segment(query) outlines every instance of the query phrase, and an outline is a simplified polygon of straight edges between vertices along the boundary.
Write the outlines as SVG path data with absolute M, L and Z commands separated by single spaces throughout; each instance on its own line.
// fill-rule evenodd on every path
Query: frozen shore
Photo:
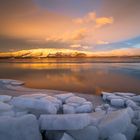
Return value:
M 113 93 L 103 92 L 100 94 L 103 96 L 96 96 L 83 94 L 73 93 L 68 93 L 63 91 L 31 89 L 24 86 L 24 82 L 21 81 L 1 79 L 0 82 L 0 139 L 5 140 L 70 140 L 135 140 L 140 140 L 140 96 L 133 93 L 123 93 L 117 92 Z

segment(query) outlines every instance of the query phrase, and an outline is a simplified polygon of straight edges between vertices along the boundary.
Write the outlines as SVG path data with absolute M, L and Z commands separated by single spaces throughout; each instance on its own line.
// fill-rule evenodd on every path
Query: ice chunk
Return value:
M 24 84 L 24 82 L 20 81 L 11 81 L 11 84 L 15 86 L 25 85 Z
M 136 109 L 138 107 L 136 103 L 135 102 L 131 100 L 127 100 L 125 103 L 127 107 L 131 107 L 132 109 Z
M 12 106 L 6 103 L 0 102 L 0 112 L 8 111 L 12 109 Z
M 50 96 L 45 96 L 47 97 L 41 98 L 41 100 L 48 101 L 52 102 L 55 106 L 57 109 L 58 111 L 62 106 L 62 101 L 54 97 Z
M 79 104 L 77 103 L 68 103 L 65 105 L 73 106 L 74 108 L 79 106 Z
M 93 110 L 93 105 L 91 104 L 84 104 L 76 108 L 76 113 L 91 113 Z
M 68 97 L 76 96 L 72 93 L 66 93 L 64 94 L 59 94 L 55 95 L 55 97 L 62 101 L 64 103 L 66 99 L 70 98 Z
M 103 112 L 104 110 L 100 107 L 96 107 L 95 110 L 95 112 Z
M 18 108 L 25 109 L 31 111 L 39 111 L 41 112 L 42 110 L 42 113 L 55 114 L 57 113 L 57 110 L 54 104 L 49 101 L 46 100 L 46 101 L 35 99 L 27 98 L 15 97 L 11 100 L 11 104 Z
M 127 107 L 126 110 L 129 115 L 131 119 L 133 119 L 135 114 L 134 115 L 134 111 L 129 107 Z
M 120 133 L 116 134 L 112 136 L 110 136 L 108 140 L 127 140 L 125 136 L 126 135 L 124 135 Z
M 7 102 L 11 100 L 12 96 L 6 95 L 0 95 L 0 102 Z
M 82 105 L 89 105 L 93 107 L 93 104 L 89 101 L 84 102 Z
M 114 95 L 112 93 L 106 92 L 102 92 L 101 95 L 107 95 L 105 96 Z
M 118 107 L 124 107 L 124 100 L 120 99 L 111 99 L 111 105 Z
M 74 140 L 71 136 L 66 133 L 64 133 L 63 138 L 62 136 L 61 140 Z
M 131 98 L 133 101 L 140 102 L 140 95 L 136 96 L 134 96 Z
M 102 92 L 101 95 L 103 99 L 103 100 L 107 100 L 107 97 L 110 95 L 114 95 L 112 93 L 104 92 Z
M 12 111 L 14 111 L 15 115 L 15 117 L 19 117 L 29 114 L 27 113 L 31 113 L 27 110 L 18 108 L 14 107 L 13 106 Z
M 20 112 L 16 112 L 15 115 L 16 117 L 20 117 L 28 114 L 28 111 L 18 111 Z
M 35 116 L 33 115 L 25 115 L 27 116 L 15 118 L 11 117 L 0 117 L 0 139 L 3 140 L 41 140 L 41 137 L 38 126 L 38 123 Z
M 140 128 L 140 119 L 134 119 L 133 122 L 138 128 L 139 130 Z
M 127 139 L 128 140 L 133 140 L 135 136 L 137 129 L 137 127 L 135 125 L 131 124 L 130 124 L 124 133 Z
M 126 93 L 118 92 L 113 93 L 120 96 L 135 96 L 137 94 L 131 93 Z
M 110 106 L 109 104 L 104 104 L 103 106 L 106 111 Z
M 108 113 L 113 111 L 117 111 L 118 109 L 114 107 L 110 107 L 106 110 L 107 112 Z
M 4 84 L 11 84 L 16 86 L 23 85 L 25 83 L 22 81 L 9 79 L 3 79 L 2 82 Z
M 81 104 L 87 101 L 87 100 L 81 97 L 75 96 L 73 96 L 71 97 L 67 99 L 66 99 L 65 103 L 74 103 Z
M 103 140 L 104 139 L 112 135 L 123 132 L 126 130 L 131 123 L 131 120 L 129 115 L 127 109 L 123 109 L 121 110 L 112 112 L 107 114 L 101 121 L 99 125 L 100 132 L 100 136 Z
M 52 96 L 47 96 L 43 98 L 40 99 L 44 100 L 48 100 L 54 103 L 62 105 L 62 101 Z
M 9 79 L 3 79 L 2 82 L 4 84 L 8 84 L 12 81 Z
M 75 130 L 67 131 L 67 133 L 71 135 L 75 140 L 90 140 L 95 139 L 93 140 L 98 140 L 99 136 L 99 132 L 97 128 L 94 126 L 89 126 L 83 129 L 77 130 Z
M 106 113 L 105 111 L 100 111 L 102 112 L 97 112 L 89 113 L 90 117 L 90 123 L 91 121 L 90 125 L 93 125 L 98 127 L 99 122 L 103 119 Z
M 74 114 L 76 111 L 74 107 L 66 104 L 64 104 L 63 107 L 63 113 L 66 114 Z
M 0 101 L 3 102 L 7 102 L 11 100 L 12 96 L 6 95 L 0 95 Z
M 40 127 L 43 130 L 74 130 L 81 129 L 85 127 L 90 124 L 90 117 L 89 115 L 85 113 L 86 114 L 71 114 L 55 115 L 41 115 L 39 119 Z
M 18 80 L 7 79 L 3 79 L 1 80 L 3 84 L 9 84 L 13 81 L 17 82 L 16 81 Z
M 111 101 L 113 99 L 118 99 L 127 100 L 123 97 L 122 97 L 115 95 L 109 95 L 111 96 L 107 96 L 107 100 Z
M 34 94 L 22 95 L 18 97 L 28 98 L 32 98 L 39 99 L 47 96 L 47 94 L 39 93 L 35 93 L 37 94 Z
M 0 112 L 0 116 L 9 116 L 14 117 L 15 116 L 15 112 L 11 110 L 12 111 Z

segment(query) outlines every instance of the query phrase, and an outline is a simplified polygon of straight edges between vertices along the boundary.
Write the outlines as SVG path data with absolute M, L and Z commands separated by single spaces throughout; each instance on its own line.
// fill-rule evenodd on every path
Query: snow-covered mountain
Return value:
M 0 57 L 3 58 L 1 57 L 13 58 L 11 57 L 16 58 L 45 58 L 60 57 L 84 57 L 88 56 L 89 53 L 87 52 L 88 53 L 81 51 L 74 50 L 62 49 L 33 49 L 29 50 L 24 50 L 13 52 L 0 53 Z
M 123 49 L 107 51 L 97 52 L 92 52 L 82 51 L 66 49 L 35 49 L 25 50 L 10 52 L 6 52 L 0 53 L 0 58 L 70 58 L 93 57 L 139 57 L 140 59 L 140 48 L 135 48 L 131 49 Z

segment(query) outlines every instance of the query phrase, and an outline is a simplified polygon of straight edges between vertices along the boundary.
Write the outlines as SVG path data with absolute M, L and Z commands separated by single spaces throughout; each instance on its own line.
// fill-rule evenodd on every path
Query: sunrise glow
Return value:
M 1 0 L 0 9 L 0 55 L 4 54 L 1 52 L 15 52 L 24 50 L 39 49 L 46 49 L 45 54 L 51 49 L 55 50 L 60 49 L 71 52 L 71 50 L 81 51 L 87 53 L 91 53 L 98 56 L 123 55 L 140 55 L 140 32 L 138 29 L 139 24 L 140 24 L 138 3 L 128 0 L 127 6 L 124 1 L 120 4 L 119 2 L 105 1 L 93 1 L 89 0 L 85 1 L 81 0 L 74 1 L 74 0 L 69 1 L 59 0 L 59 4 L 56 0 L 51 1 L 49 0 L 46 1 L 42 0 L 16 0 L 12 1 L 6 0 Z M 136 15 L 134 16 L 128 16 L 130 15 Z M 134 7 L 131 5 L 135 5 Z

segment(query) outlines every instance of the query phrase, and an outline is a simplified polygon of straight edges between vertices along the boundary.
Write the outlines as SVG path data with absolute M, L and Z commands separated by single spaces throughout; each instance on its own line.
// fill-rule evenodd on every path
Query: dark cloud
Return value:
M 0 52 L 11 51 L 13 51 L 14 49 L 14 51 L 27 49 L 31 48 L 29 49 L 34 48 L 32 49 L 37 48 L 66 48 L 70 45 L 67 43 L 60 42 L 54 41 L 49 41 L 47 42 L 43 40 L 29 40 L 17 38 L 15 38 L 4 36 L 0 36 Z
M 23 14 L 25 14 L 34 10 L 35 8 L 36 10 L 36 7 L 32 1 L 33 0 L 0 0 L 0 11 L 1 15 L 5 16 L 6 15 L 10 16 L 11 15 L 17 15 L 25 13 Z

